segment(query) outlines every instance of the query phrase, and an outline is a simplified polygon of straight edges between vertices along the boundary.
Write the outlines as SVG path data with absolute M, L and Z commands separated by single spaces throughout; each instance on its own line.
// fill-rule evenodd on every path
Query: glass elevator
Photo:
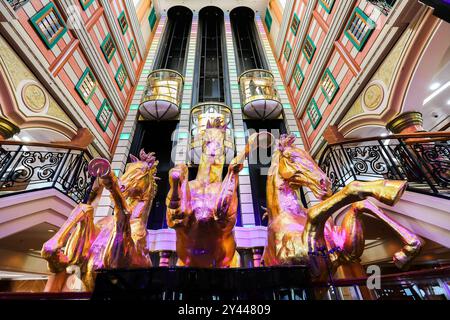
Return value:
M 154 230 L 167 228 L 165 215 L 166 211 L 165 200 L 169 190 L 168 172 L 174 165 L 172 161 L 174 134 L 178 126 L 176 118 L 179 114 L 182 98 L 184 83 L 184 77 L 190 33 L 193 15 L 191 10 L 182 6 L 176 6 L 169 9 L 167 13 L 167 22 L 161 40 L 161 44 L 157 53 L 153 70 L 148 76 L 147 83 L 140 106 L 140 119 L 137 124 L 133 143 L 130 150 L 131 154 L 138 155 L 142 147 L 147 152 L 151 151 L 155 153 L 158 160 L 157 176 L 161 178 L 158 182 L 158 189 L 151 210 L 147 227 Z

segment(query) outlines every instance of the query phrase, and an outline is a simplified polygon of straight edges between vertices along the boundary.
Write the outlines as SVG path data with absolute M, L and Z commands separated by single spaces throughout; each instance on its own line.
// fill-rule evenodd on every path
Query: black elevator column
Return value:
M 193 91 L 193 105 L 203 102 L 222 102 L 228 105 L 231 100 L 230 96 L 226 54 L 224 24 L 224 16 L 222 10 L 216 7 L 205 7 L 199 13 L 199 26 L 196 65 L 196 71 L 194 77 L 194 82 L 196 86 Z

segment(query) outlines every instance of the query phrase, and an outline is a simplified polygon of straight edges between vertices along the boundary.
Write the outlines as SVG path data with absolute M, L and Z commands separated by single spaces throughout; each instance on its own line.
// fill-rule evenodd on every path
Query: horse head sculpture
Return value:
M 331 183 L 326 175 L 308 153 L 295 146 L 294 144 L 296 137 L 292 135 L 281 135 L 279 142 L 278 149 L 275 153 L 275 156 L 278 157 L 278 172 L 283 179 L 288 182 L 289 186 L 294 189 L 298 189 L 301 187 L 305 187 L 311 190 L 314 194 L 316 198 L 321 199 L 329 197 L 332 193 L 331 188 Z
M 273 156 L 267 182 L 268 243 L 264 250 L 263 259 L 265 265 L 300 264 L 305 264 L 309 266 L 314 277 L 327 277 L 328 272 L 326 263 L 320 256 L 320 252 L 326 251 L 332 261 L 333 272 L 341 265 L 349 263 L 358 263 L 364 249 L 364 238 L 361 218 L 363 213 L 372 215 L 379 219 L 395 231 L 405 244 L 402 250 L 396 253 L 393 258 L 395 263 L 400 267 L 405 267 L 418 254 L 423 243 L 417 236 L 388 217 L 375 205 L 366 198 L 372 197 L 383 203 L 391 206 L 398 202 L 406 188 L 406 181 L 382 180 L 367 182 L 360 182 L 354 181 L 333 195 L 331 191 L 330 181 L 308 153 L 294 146 L 295 136 L 282 135 L 280 139 L 278 149 Z M 301 203 L 298 190 L 302 187 L 310 189 L 321 202 L 309 208 L 304 208 Z M 333 213 L 350 206 L 341 226 L 333 226 L 329 220 Z

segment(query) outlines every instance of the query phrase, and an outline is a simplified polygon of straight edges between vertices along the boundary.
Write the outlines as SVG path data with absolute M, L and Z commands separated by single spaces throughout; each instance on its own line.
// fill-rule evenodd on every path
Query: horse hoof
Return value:
M 391 206 L 395 205 L 400 200 L 406 189 L 407 185 L 407 181 L 397 180 L 384 180 L 381 187 L 379 201 L 388 205 Z
M 412 261 L 414 260 L 414 258 L 418 256 L 420 252 L 423 245 L 422 241 L 419 240 L 418 239 L 414 245 L 407 245 L 400 251 L 394 254 L 393 259 L 395 265 L 400 269 L 407 269 Z

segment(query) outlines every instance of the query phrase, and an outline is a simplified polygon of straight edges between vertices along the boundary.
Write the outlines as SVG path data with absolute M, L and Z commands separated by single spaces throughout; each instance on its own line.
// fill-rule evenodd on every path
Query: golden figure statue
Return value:
M 238 201 L 237 193 L 239 173 L 243 167 L 243 163 L 250 151 L 250 147 L 255 145 L 256 136 L 252 136 L 244 151 L 234 158 L 229 165 L 226 177 L 222 180 L 222 172 L 225 160 L 224 150 L 225 128 L 221 119 L 217 118 L 212 122 L 208 121 L 206 128 L 202 134 L 202 152 L 196 180 L 188 181 L 188 167 L 184 164 L 179 164 L 169 172 L 170 190 L 166 199 L 167 209 L 167 218 L 168 226 L 176 230 L 176 249 L 178 256 L 177 266 L 206 267 L 238 267 L 240 263 L 233 231 L 236 221 Z
M 55 235 L 43 245 L 41 254 L 48 262 L 49 270 L 63 280 L 47 290 L 59 291 L 63 285 L 67 266 L 76 265 L 81 269 L 82 278 L 86 291 L 93 291 L 95 277 L 94 270 L 101 268 L 132 268 L 151 267 L 151 262 L 146 243 L 148 216 L 157 187 L 155 180 L 156 168 L 158 163 L 152 153 L 146 154 L 142 149 L 139 159 L 131 155 L 132 162 L 128 164 L 125 172 L 119 180 L 110 168 L 109 161 L 99 158 L 90 161 L 90 174 L 99 177 L 100 187 L 93 190 L 87 204 L 82 203 L 76 206 L 65 223 Z M 110 191 L 114 207 L 114 215 L 103 218 L 98 223 L 94 225 L 94 209 L 102 186 Z
M 269 219 L 268 232 L 268 243 L 264 250 L 263 261 L 266 266 L 279 265 L 305 264 L 309 266 L 313 278 L 324 280 L 328 277 L 328 267 L 323 257 L 312 254 L 326 248 L 331 262 L 332 274 L 341 265 L 358 261 L 364 251 L 364 236 L 362 227 L 361 214 L 366 213 L 372 215 L 383 221 L 397 233 L 405 244 L 402 250 L 396 253 L 393 258 L 396 265 L 401 268 L 405 267 L 419 252 L 423 244 L 417 236 L 388 217 L 375 205 L 366 199 L 372 197 L 383 203 L 391 206 L 397 203 L 406 189 L 406 181 L 382 180 L 367 182 L 352 182 L 332 196 L 331 183 L 325 174 L 308 153 L 294 146 L 295 136 L 283 135 L 280 139 L 278 150 L 273 154 L 267 182 L 267 214 Z M 322 202 L 308 209 L 304 208 L 301 204 L 298 191 L 302 186 L 311 190 Z M 330 220 L 332 214 L 350 205 L 341 226 L 333 226 Z M 334 251 L 338 246 L 340 250 Z

